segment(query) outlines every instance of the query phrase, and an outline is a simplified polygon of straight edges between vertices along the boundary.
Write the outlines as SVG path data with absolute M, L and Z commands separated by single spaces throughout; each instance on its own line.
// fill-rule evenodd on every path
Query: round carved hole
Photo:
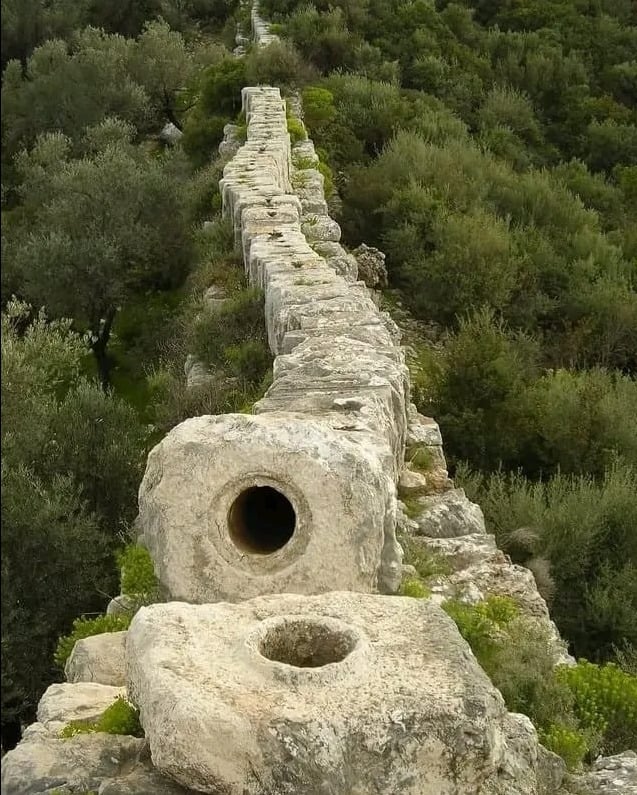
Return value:
M 317 621 L 300 619 L 291 621 L 285 621 L 269 629 L 261 640 L 259 647 L 260 654 L 270 660 L 302 668 L 315 668 L 343 661 L 356 647 L 358 640 L 355 634 L 344 629 L 337 629 Z
M 294 533 L 296 525 L 296 516 L 293 506 L 284 494 L 269 486 L 255 486 L 245 490 L 238 495 L 231 506 L 228 517 L 229 533 L 234 544 L 243 551 L 254 554 L 270 554 L 285 546 Z

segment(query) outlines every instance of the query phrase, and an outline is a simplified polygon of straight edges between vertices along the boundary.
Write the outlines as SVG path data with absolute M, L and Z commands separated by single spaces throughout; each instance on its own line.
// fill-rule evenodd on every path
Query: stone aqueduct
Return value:
M 220 795 L 552 795 L 561 791 L 562 762 L 541 747 L 529 719 L 509 712 L 439 603 L 452 592 L 474 602 L 490 592 L 514 596 L 526 612 L 552 628 L 557 655 L 564 652 L 530 572 L 511 564 L 485 530 L 482 514 L 447 478 L 438 427 L 410 404 L 408 371 L 397 325 L 377 307 L 370 290 L 357 277 L 357 261 L 339 244 L 340 230 L 328 214 L 317 157 L 309 139 L 291 146 L 284 103 L 277 88 L 258 86 L 242 90 L 248 141 L 240 147 L 228 139 L 220 149 L 234 151 L 221 180 L 224 214 L 231 220 L 250 284 L 263 289 L 268 340 L 275 358 L 273 383 L 251 415 L 201 416 L 180 424 L 151 452 L 140 492 L 139 539 L 151 552 L 166 602 L 140 609 L 128 631 L 78 641 L 66 667 L 68 683 L 50 686 L 39 704 L 37 723 L 28 728 L 20 745 L 3 759 L 3 791 L 8 794 L 97 792 L 101 795 L 173 795 L 202 792 Z M 451 572 L 434 584 L 432 599 L 394 597 L 404 572 L 397 530 L 448 560 Z M 88 734 L 62 740 L 58 730 L 71 720 L 97 716 L 120 694 L 137 704 L 146 738 Z M 406 448 L 425 447 L 432 467 L 423 476 L 405 462 Z M 414 494 L 422 510 L 413 520 L 404 515 L 397 494 Z M 257 41 L 268 43 L 273 38 L 254 8 L 252 22 Z

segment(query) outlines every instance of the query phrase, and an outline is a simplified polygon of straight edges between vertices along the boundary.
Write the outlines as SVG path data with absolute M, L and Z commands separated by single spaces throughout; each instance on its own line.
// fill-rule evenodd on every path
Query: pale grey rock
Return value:
M 227 302 L 228 298 L 226 289 L 223 286 L 213 285 L 204 292 L 203 300 L 206 310 L 212 313 L 218 312 Z
M 418 546 L 422 546 L 446 561 L 453 570 L 460 570 L 489 561 L 497 563 L 506 564 L 507 560 L 503 553 L 497 548 L 494 536 L 480 533 L 448 538 L 432 538 L 421 536 L 413 537 L 412 543 Z
M 183 785 L 226 795 L 260 795 L 264 793 L 364 793 L 368 795 L 443 795 L 484 792 L 510 795 L 512 790 L 497 786 L 499 771 L 507 755 L 507 714 L 501 697 L 476 662 L 452 621 L 438 608 L 424 600 L 345 593 L 333 593 L 309 598 L 286 594 L 264 597 L 239 604 L 191 605 L 172 603 L 141 608 L 129 630 L 128 685 L 138 705 L 156 768 Z M 537 795 L 532 771 L 525 782 L 516 782 L 518 795 Z
M 337 222 L 326 215 L 312 214 L 305 214 L 302 222 L 301 229 L 308 242 L 320 241 L 339 242 L 341 235 L 341 229 Z
M 172 122 L 168 122 L 162 129 L 159 136 L 160 140 L 165 144 L 171 146 L 177 145 L 181 140 L 183 136 L 183 132 L 176 127 Z
M 608 757 L 600 757 L 593 763 L 591 771 L 583 775 L 574 777 L 575 787 L 571 791 L 583 795 L 637 795 L 637 752 L 629 750 L 619 754 Z
M 532 786 L 532 791 L 538 795 L 557 795 L 565 773 L 565 764 L 561 758 L 545 749 L 539 744 L 535 728 L 528 717 L 522 714 L 508 713 L 504 724 L 507 746 L 507 752 L 499 769 L 497 778 L 498 790 L 509 795 L 517 795 L 528 792 L 529 782 Z
M 385 261 L 385 254 L 374 247 L 370 247 L 363 243 L 351 252 L 357 260 L 359 278 L 365 282 L 367 286 L 373 289 L 381 289 L 388 286 L 388 276 Z
M 77 641 L 65 665 L 65 675 L 68 682 L 92 682 L 119 687 L 125 686 L 125 655 L 126 631 L 97 634 Z
M 414 519 L 418 525 L 418 534 L 435 538 L 448 538 L 486 532 L 483 513 L 479 506 L 468 500 L 462 489 L 453 489 L 442 494 L 425 498 L 420 501 L 423 505 L 423 512 Z
M 61 739 L 50 733 L 39 731 L 32 734 L 2 758 L 2 795 L 42 795 L 56 789 L 78 793 L 98 791 L 104 781 L 125 775 L 136 764 L 146 744 L 145 740 L 127 736 L 98 733 L 81 734 L 67 739 Z M 166 795 L 173 795 L 173 791 L 167 790 Z M 156 795 L 164 795 L 159 789 Z
M 423 494 L 427 487 L 427 481 L 426 476 L 419 472 L 408 469 L 403 469 L 400 475 L 398 486 L 400 491 L 406 495 L 414 495 Z
M 184 366 L 184 372 L 186 376 L 186 385 L 188 389 L 204 386 L 208 384 L 212 381 L 212 376 L 207 367 L 192 354 L 188 354 Z
M 408 411 L 408 418 L 409 422 L 407 440 L 407 445 L 442 446 L 442 439 L 438 424 L 431 418 L 426 417 L 418 413 L 414 404 L 409 404 Z
M 319 158 L 316 153 L 312 140 L 306 139 L 295 143 L 292 148 L 292 161 L 295 167 L 299 168 L 299 163 L 311 162 L 313 166 L 319 164 Z
M 107 607 L 106 612 L 107 615 L 121 615 L 129 613 L 135 609 L 137 604 L 135 598 L 129 595 L 121 594 L 120 595 L 111 599 Z
M 76 683 L 58 683 L 50 685 L 39 702 L 37 713 L 37 721 L 50 731 L 57 732 L 71 721 L 81 721 L 90 722 L 94 721 L 121 696 L 125 696 L 125 689 L 121 687 L 110 686 L 93 682 L 80 682 Z
M 168 598 L 198 603 L 221 600 L 235 601 L 270 592 L 316 593 L 338 588 L 359 591 L 377 590 L 387 527 L 395 523 L 395 496 L 392 478 L 367 435 L 341 433 L 313 420 L 265 414 L 193 417 L 175 428 L 151 451 L 139 495 L 141 541 L 150 551 L 162 589 Z

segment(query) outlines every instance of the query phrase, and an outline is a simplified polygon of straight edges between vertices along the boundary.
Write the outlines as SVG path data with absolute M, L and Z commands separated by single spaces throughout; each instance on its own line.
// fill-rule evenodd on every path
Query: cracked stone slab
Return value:
M 287 594 L 266 596 L 239 604 L 193 605 L 170 603 L 141 608 L 129 629 L 128 684 L 138 707 L 156 768 L 184 786 L 227 795 L 259 795 L 264 792 L 289 793 L 359 793 L 367 795 L 451 795 L 480 791 L 485 782 L 495 782 L 507 748 L 504 725 L 507 714 L 501 697 L 476 662 L 452 621 L 436 606 L 424 600 L 334 592 L 313 598 Z M 504 795 L 505 790 L 493 787 L 487 791 Z M 521 786 L 519 792 L 535 792 Z

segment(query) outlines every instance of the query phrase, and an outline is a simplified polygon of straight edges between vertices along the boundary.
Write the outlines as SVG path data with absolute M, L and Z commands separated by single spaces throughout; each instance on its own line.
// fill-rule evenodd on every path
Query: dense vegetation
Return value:
M 225 124 L 235 116 L 240 85 L 231 84 L 232 102 L 215 110 L 221 126 L 196 147 L 161 146 L 157 135 L 167 121 L 186 129 L 214 100 L 211 90 L 215 75 L 235 63 L 225 45 L 234 43 L 237 4 L 206 0 L 135 3 L 2 2 L 3 83 L 2 284 L 2 739 L 5 750 L 19 739 L 20 723 L 30 721 L 44 688 L 57 678 L 76 638 L 125 625 L 126 617 L 100 617 L 109 598 L 130 588 L 142 564 L 127 548 L 119 587 L 116 562 L 135 518 L 137 493 L 148 448 L 177 422 L 196 414 L 247 409 L 261 393 L 272 361 L 264 339 L 261 297 L 245 287 L 228 229 L 219 219 L 202 228 L 219 210 L 217 149 Z M 187 390 L 183 369 L 187 353 L 195 353 L 214 376 L 208 382 Z M 213 282 L 225 288 L 228 298 L 220 322 L 206 308 L 204 292 Z
M 538 0 L 534 3 L 406 0 L 298 3 L 294 0 L 267 0 L 264 7 L 291 48 L 307 56 L 305 71 L 289 70 L 286 82 L 302 89 L 306 125 L 332 170 L 343 201 L 340 219 L 348 244 L 374 243 L 386 252 L 392 290 L 386 295 L 388 309 L 400 303 L 420 322 L 422 331 L 408 340 L 418 349 L 412 368 L 418 409 L 440 421 L 447 452 L 459 481 L 484 507 L 491 530 L 515 560 L 530 565 L 574 654 L 600 661 L 633 654 L 637 641 L 637 9 L 629 2 Z
M 228 228 L 219 218 L 217 147 L 229 120 L 241 125 L 239 90 L 248 83 L 266 82 L 302 91 L 305 116 L 348 245 L 375 244 L 387 252 L 390 286 L 386 307 L 405 306 L 420 325 L 412 336 L 414 397 L 421 411 L 439 420 L 455 477 L 482 506 L 500 545 L 532 570 L 574 655 L 636 672 L 637 626 L 637 11 L 631 0 L 467 0 L 451 3 L 440 0 L 265 0 L 261 8 L 277 25 L 282 41 L 237 60 L 229 53 L 241 11 L 233 0 L 147 0 L 127 3 L 57 0 L 2 0 L 3 85 L 2 390 L 3 411 L 2 669 L 3 745 L 10 745 L 18 722 L 30 719 L 43 688 L 56 677 L 74 635 L 105 628 L 105 618 L 74 618 L 99 614 L 117 587 L 116 555 L 127 540 L 146 451 L 155 439 L 189 415 L 247 409 L 267 385 L 270 360 L 263 334 L 261 296 L 245 287 Z M 481 634 L 471 636 L 475 616 L 455 611 L 459 626 L 502 691 L 529 686 L 527 713 L 558 697 L 561 714 L 531 714 L 550 745 L 576 761 L 592 749 L 618 747 L 588 729 L 564 683 L 547 679 L 540 638 L 523 645 L 536 662 L 522 671 L 502 668 L 502 651 L 480 652 Z M 187 389 L 182 364 L 192 352 L 212 373 L 205 383 Z M 184 131 L 181 148 L 159 146 L 156 134 L 168 120 Z M 229 298 L 220 314 L 208 311 L 204 292 L 214 282 Z M 527 630 L 516 619 L 497 629 L 519 640 Z M 417 579 L 404 592 L 421 597 L 427 590 Z M 65 636 L 56 669 L 53 657 L 59 635 Z M 581 678 L 598 676 L 583 665 Z

